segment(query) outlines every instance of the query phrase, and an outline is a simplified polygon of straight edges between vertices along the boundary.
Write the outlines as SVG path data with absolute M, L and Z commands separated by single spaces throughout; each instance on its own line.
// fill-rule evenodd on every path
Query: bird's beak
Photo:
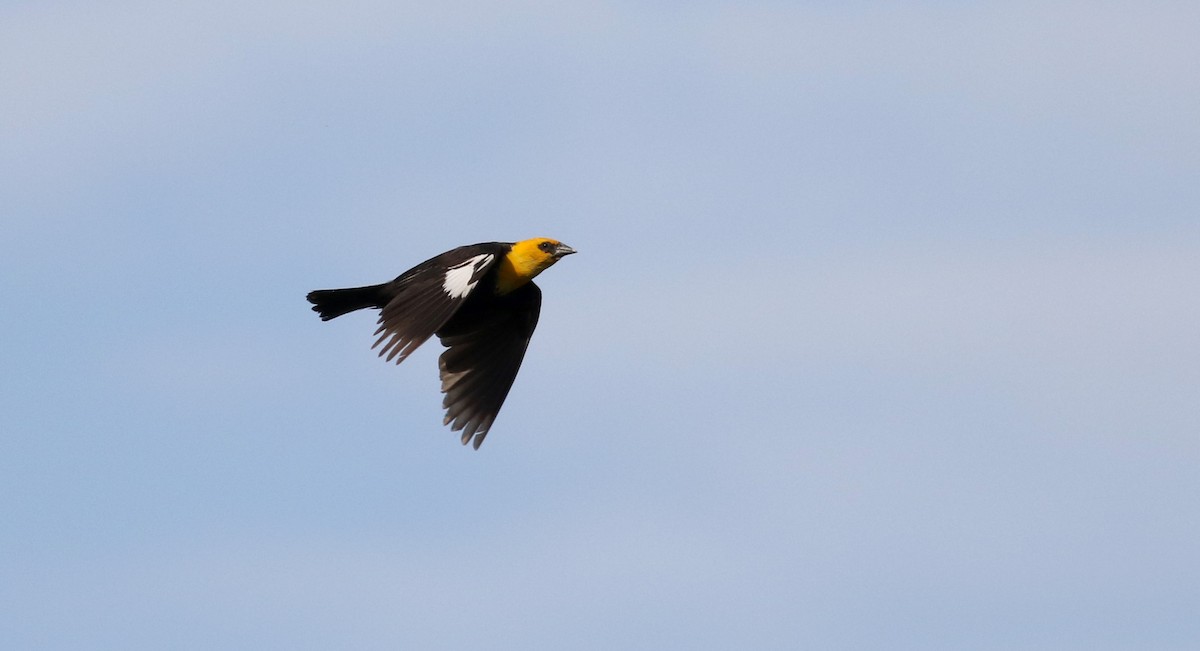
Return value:
M 572 254 L 576 253 L 576 250 L 564 244 L 559 243 L 555 248 L 554 256 L 556 259 Z

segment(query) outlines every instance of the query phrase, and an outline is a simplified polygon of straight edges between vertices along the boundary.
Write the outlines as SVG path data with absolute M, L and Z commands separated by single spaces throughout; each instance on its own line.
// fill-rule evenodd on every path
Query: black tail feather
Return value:
M 327 290 L 316 290 L 309 293 L 306 299 L 313 304 L 312 309 L 319 314 L 322 320 L 326 321 L 359 309 L 368 308 L 382 308 L 387 302 L 384 290 L 385 285 L 375 285 L 363 287 Z

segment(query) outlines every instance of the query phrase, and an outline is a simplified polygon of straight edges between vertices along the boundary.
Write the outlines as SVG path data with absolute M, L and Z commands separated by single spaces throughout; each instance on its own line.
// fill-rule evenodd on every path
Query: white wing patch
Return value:
M 479 269 L 484 268 L 495 256 L 487 253 L 472 257 L 457 265 L 447 269 L 443 282 L 443 289 L 451 299 L 462 298 L 472 291 L 479 279 L 476 275 Z

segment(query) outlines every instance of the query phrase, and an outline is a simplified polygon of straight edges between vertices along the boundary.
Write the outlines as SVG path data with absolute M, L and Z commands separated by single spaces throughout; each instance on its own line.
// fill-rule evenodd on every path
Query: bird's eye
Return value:
M 554 247 L 552 243 L 548 241 L 539 244 L 539 248 L 543 251 L 548 253 L 552 252 Z

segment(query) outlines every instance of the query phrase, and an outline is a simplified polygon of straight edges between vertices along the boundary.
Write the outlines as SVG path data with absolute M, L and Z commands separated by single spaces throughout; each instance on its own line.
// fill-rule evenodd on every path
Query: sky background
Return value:
M 1200 3 L 1190 2 L 309 2 L 5 2 L 0 13 L 0 646 L 7 650 L 630 649 L 1194 650 L 1200 646 Z M 538 279 L 545 298 L 540 324 L 515 387 L 481 451 L 463 448 L 442 423 L 434 342 L 396 368 L 372 353 L 373 314 L 320 323 L 303 298 L 309 289 L 377 283 L 458 244 L 552 236 L 580 250 Z

